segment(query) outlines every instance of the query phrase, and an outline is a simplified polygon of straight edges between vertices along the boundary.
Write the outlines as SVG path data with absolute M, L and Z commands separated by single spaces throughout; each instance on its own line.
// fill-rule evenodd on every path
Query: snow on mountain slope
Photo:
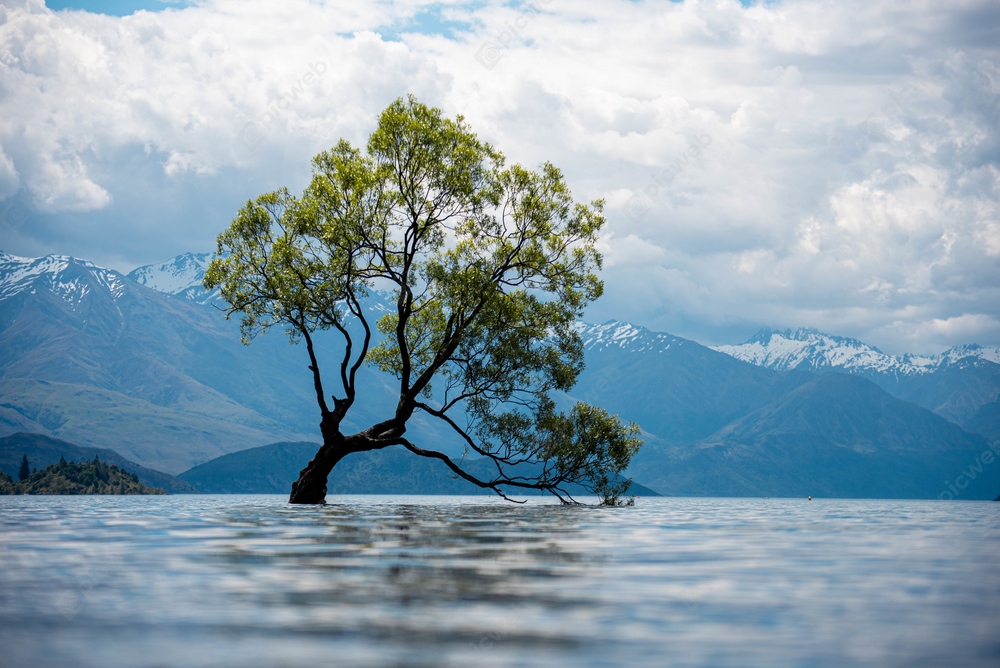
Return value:
M 161 263 L 138 267 L 128 274 L 127 278 L 147 287 L 162 292 L 187 298 L 200 303 L 210 302 L 218 298 L 219 294 L 218 290 L 206 291 L 202 284 L 207 267 L 214 255 L 210 253 L 186 253 Z
M 573 326 L 583 339 L 585 350 L 601 350 L 617 348 L 629 352 L 663 352 L 673 345 L 682 345 L 688 342 L 668 334 L 652 332 L 644 328 L 629 323 L 612 320 L 600 325 L 578 322 Z
M 810 329 L 801 328 L 795 331 L 789 330 L 782 332 L 764 328 L 744 344 L 736 346 L 719 346 L 714 349 L 755 365 L 782 370 L 801 368 L 811 370 L 839 367 L 847 371 L 866 369 L 881 371 L 897 370 L 903 373 L 922 373 L 926 371 L 926 367 L 906 363 L 875 348 L 855 339 L 829 335 Z
M 800 328 L 783 332 L 764 328 L 744 344 L 718 346 L 714 349 L 750 363 L 779 370 L 794 369 L 816 370 L 839 369 L 849 373 L 868 373 L 913 376 L 924 374 L 955 364 L 978 360 L 1000 364 L 1000 348 L 969 345 L 957 346 L 937 356 L 917 356 L 908 354 L 900 356 L 887 355 L 876 348 L 855 339 L 824 334 L 813 329 Z
M 70 256 L 52 255 L 36 258 L 27 258 L 11 255 L 0 251 L 0 303 L 25 291 L 33 293 L 38 289 L 49 290 L 60 297 L 75 308 L 90 291 L 88 275 L 101 286 L 106 287 L 114 300 L 120 299 L 125 293 L 124 277 L 119 273 Z
M 938 366 L 943 366 L 961 361 L 972 357 L 988 361 L 996 364 L 1000 364 L 1000 347 L 986 347 L 975 344 L 968 344 L 954 347 L 946 351 L 936 358 L 939 360 Z

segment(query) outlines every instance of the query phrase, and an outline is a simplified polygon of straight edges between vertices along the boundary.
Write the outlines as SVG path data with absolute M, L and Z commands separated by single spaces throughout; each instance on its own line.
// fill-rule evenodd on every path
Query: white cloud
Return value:
M 966 335 L 1000 344 L 996 328 L 942 327 L 934 323 L 994 318 L 1000 311 L 1000 52 L 985 27 L 1000 22 L 994 3 L 974 0 L 946 4 L 817 0 L 742 6 L 734 0 L 682 3 L 539 0 L 535 7 L 421 2 L 218 2 L 121 18 L 49 11 L 38 1 L 0 7 L 0 198 L 25 188 L 39 209 L 7 251 L 73 253 L 128 265 L 160 258 L 163 251 L 203 250 L 241 201 L 277 186 L 302 187 L 311 156 L 343 137 L 361 144 L 388 101 L 409 92 L 466 120 L 512 159 L 531 165 L 549 159 L 564 169 L 578 198 L 608 200 L 606 298 L 592 310 L 593 319 L 621 318 L 713 343 L 731 342 L 758 326 L 815 326 L 869 340 L 892 352 L 965 342 Z M 407 21 L 428 10 L 453 23 L 450 31 L 407 32 Z M 86 226 L 113 232 L 114 247 L 97 247 Z M 496 62 L 475 54 L 488 40 L 499 48 Z
M 0 201 L 17 193 L 20 187 L 20 181 L 12 160 L 4 153 L 2 145 L 0 145 Z
M 77 212 L 103 208 L 112 202 L 108 192 L 90 179 L 79 155 L 71 154 L 65 157 L 55 156 L 39 165 L 34 175 L 34 180 L 28 184 L 28 188 L 35 197 L 40 209 L 47 212 Z
M 912 349 L 918 352 L 929 352 L 950 347 L 953 341 L 995 340 L 1000 333 L 1000 321 L 995 315 L 979 313 L 967 313 L 960 316 L 948 318 L 931 318 L 916 320 L 904 320 L 894 321 L 880 327 L 872 333 L 877 337 L 884 337 L 905 342 Z

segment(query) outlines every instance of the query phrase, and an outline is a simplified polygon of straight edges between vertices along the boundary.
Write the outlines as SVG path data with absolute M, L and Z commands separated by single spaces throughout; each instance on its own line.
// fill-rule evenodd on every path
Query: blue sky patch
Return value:
M 56 11 L 65 9 L 84 10 L 94 13 L 116 16 L 128 16 L 140 10 L 155 12 L 170 8 L 182 8 L 194 4 L 187 0 L 173 0 L 169 1 L 159 0 L 46 0 L 46 6 L 50 9 Z
M 442 5 L 436 5 L 420 12 L 410 19 L 381 27 L 377 31 L 387 40 L 400 41 L 402 36 L 406 34 L 439 35 L 449 39 L 455 39 L 458 33 L 470 32 L 473 26 L 470 22 L 450 20 L 441 14 L 446 7 Z M 475 2 L 464 6 L 468 9 L 472 9 L 483 6 L 484 2 Z

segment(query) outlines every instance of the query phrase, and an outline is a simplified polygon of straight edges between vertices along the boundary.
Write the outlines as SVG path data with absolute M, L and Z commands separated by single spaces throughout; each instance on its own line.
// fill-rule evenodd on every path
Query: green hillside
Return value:
M 128 459 L 173 474 L 186 470 L 193 465 L 242 448 L 275 441 L 272 432 L 194 412 L 161 406 L 114 391 L 96 387 L 21 378 L 0 380 L 0 396 L 7 411 L 15 411 L 30 423 L 17 425 L 18 430 L 41 430 L 49 435 L 88 447 L 110 447 Z

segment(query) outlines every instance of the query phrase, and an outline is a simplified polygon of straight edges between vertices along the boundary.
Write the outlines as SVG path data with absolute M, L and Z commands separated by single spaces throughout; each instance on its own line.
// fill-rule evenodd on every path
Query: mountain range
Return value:
M 780 331 L 764 328 L 743 344 L 735 346 L 718 346 L 714 349 L 755 364 L 776 369 L 804 369 L 816 371 L 835 368 L 858 374 L 868 373 L 901 376 L 926 375 L 963 361 L 980 360 L 1000 364 L 1000 348 L 975 345 L 956 346 L 937 356 L 920 356 L 909 354 L 892 356 L 856 339 L 825 334 L 810 328 Z
M 834 336 L 803 328 L 796 330 L 777 331 L 770 329 L 763 329 L 741 346 L 716 346 L 716 350 L 752 364 L 775 370 L 801 370 L 815 373 L 842 372 L 868 379 L 893 396 L 919 405 L 971 431 L 983 434 L 993 440 L 1000 439 L 1000 405 L 996 402 L 1000 391 L 1000 348 L 966 345 L 954 347 L 937 356 L 889 355 L 856 339 Z
M 709 348 L 689 340 L 622 322 L 576 325 L 585 344 L 587 367 L 570 393 L 559 397 L 565 406 L 579 400 L 597 404 L 641 425 L 647 442 L 628 472 L 638 482 L 666 495 L 716 495 L 994 498 L 1000 489 L 1000 465 L 987 460 L 988 441 L 997 436 L 997 350 L 968 345 L 935 358 L 885 355 L 864 343 L 809 331 L 760 333 L 744 345 Z M 176 474 L 232 453 L 277 442 L 318 441 L 318 415 L 303 352 L 276 330 L 243 347 L 236 323 L 225 319 L 216 296 L 199 287 L 209 256 L 189 254 L 122 275 L 81 260 L 60 256 L 32 259 L 0 254 L 0 434 L 29 431 L 114 450 L 141 465 Z M 396 404 L 391 379 L 363 367 L 360 397 L 348 428 L 366 426 Z M 416 439 L 452 453 L 462 452 L 460 442 L 433 422 L 416 422 L 408 432 Z M 337 340 L 322 337 L 317 348 L 328 366 L 338 355 Z M 389 306 L 376 295 L 366 306 L 375 317 Z M 947 487 L 962 474 L 969 486 Z

